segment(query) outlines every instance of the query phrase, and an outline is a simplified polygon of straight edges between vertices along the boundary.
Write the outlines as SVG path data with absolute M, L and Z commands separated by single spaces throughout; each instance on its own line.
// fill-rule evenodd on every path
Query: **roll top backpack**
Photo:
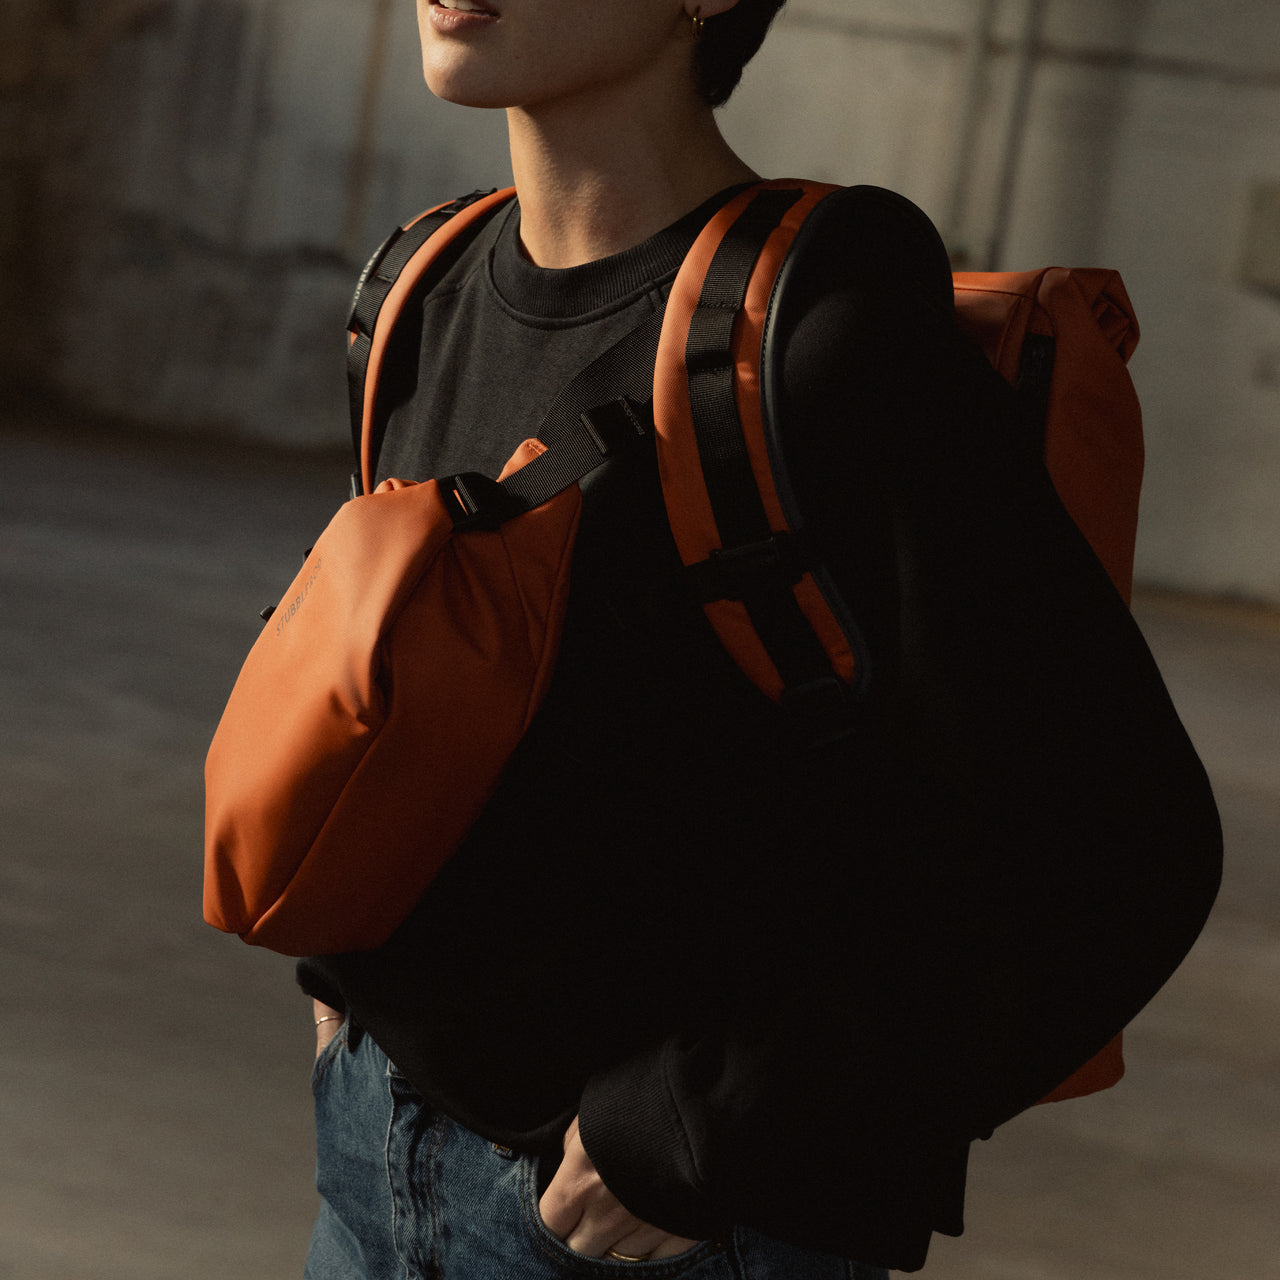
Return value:
M 664 314 L 633 331 L 571 383 L 498 479 L 468 473 L 417 484 L 372 484 L 381 427 L 378 394 L 389 337 L 411 293 L 429 286 L 514 191 L 477 193 L 431 211 L 394 234 L 375 254 L 358 285 L 348 324 L 353 439 L 360 467 L 351 498 L 324 531 L 248 656 L 211 745 L 206 766 L 205 917 L 214 926 L 291 955 L 375 948 L 403 921 L 476 820 L 546 690 L 563 620 L 583 475 L 653 434 L 668 517 L 689 583 L 728 654 L 757 687 L 798 719 L 814 748 L 850 730 L 867 674 L 866 652 L 854 613 L 810 541 L 786 468 L 773 316 L 801 233 L 841 189 L 811 182 L 775 181 L 744 189 L 710 219 L 676 275 Z M 1141 417 L 1126 365 L 1139 334 L 1123 284 L 1113 271 L 1050 269 L 1029 273 L 956 275 L 957 315 L 1022 401 L 1028 430 L 1041 433 L 1047 469 L 1065 505 L 1126 600 L 1130 593 L 1142 460 Z M 1050 1096 L 1071 1097 L 1113 1084 L 1123 1070 L 1118 1039 Z

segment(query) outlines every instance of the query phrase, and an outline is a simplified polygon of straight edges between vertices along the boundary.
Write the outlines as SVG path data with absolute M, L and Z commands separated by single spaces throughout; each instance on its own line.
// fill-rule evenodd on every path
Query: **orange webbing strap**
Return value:
M 760 391 L 760 343 L 777 272 L 796 234 L 817 202 L 836 188 L 807 182 L 778 181 L 758 184 L 733 199 L 709 222 L 687 257 L 670 292 L 655 374 L 654 402 L 660 472 L 671 527 L 683 561 L 722 644 L 747 676 L 771 697 L 793 709 L 817 738 L 847 729 L 851 693 L 861 675 L 861 639 L 823 594 L 801 537 L 798 515 L 780 500 L 764 430 Z
M 374 254 L 359 280 L 349 314 L 348 384 L 354 449 L 359 460 L 361 492 L 370 493 L 373 484 L 375 406 L 383 361 L 389 337 L 411 292 L 448 248 L 472 229 L 478 229 L 493 211 L 510 200 L 515 194 L 513 188 L 500 191 L 476 192 L 430 210 L 395 233 Z

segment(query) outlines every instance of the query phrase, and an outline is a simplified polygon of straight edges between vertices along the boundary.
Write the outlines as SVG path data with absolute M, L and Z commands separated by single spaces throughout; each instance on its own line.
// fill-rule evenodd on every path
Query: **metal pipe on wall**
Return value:
M 978 267 L 992 272 L 1000 268 L 1010 227 L 1019 164 L 1024 140 L 1040 42 L 1048 0 L 1023 0 L 1025 7 L 1015 50 L 1015 78 L 1007 109 L 1002 152 L 990 235 L 986 246 L 985 259 Z
M 975 11 L 970 35 L 966 44 L 960 83 L 961 93 L 955 138 L 952 149 L 952 165 L 943 220 L 943 238 L 954 260 L 959 266 L 969 256 L 965 236 L 965 219 L 980 128 L 993 29 L 999 0 L 975 0 Z
M 346 191 L 346 203 L 340 235 L 340 245 L 345 258 L 353 262 L 363 261 L 368 247 L 363 236 L 369 184 L 372 176 L 376 149 L 377 120 L 387 59 L 394 0 L 374 0 L 370 35 Z

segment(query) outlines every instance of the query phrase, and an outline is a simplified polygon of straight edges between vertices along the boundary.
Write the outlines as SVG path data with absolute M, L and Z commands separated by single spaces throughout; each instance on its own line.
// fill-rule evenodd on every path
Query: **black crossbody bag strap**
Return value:
M 488 527 L 540 505 L 612 458 L 630 450 L 653 433 L 652 390 L 654 361 L 663 318 L 660 312 L 645 318 L 598 357 L 565 387 L 546 413 L 536 435 L 548 450 L 500 482 L 476 473 L 464 473 L 439 480 L 456 528 Z

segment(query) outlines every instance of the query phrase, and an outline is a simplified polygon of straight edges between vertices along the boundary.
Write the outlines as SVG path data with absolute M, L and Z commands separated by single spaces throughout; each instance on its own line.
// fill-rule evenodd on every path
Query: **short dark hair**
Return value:
M 710 106 L 717 107 L 726 102 L 739 82 L 745 65 L 761 46 L 769 27 L 785 0 L 739 0 L 733 8 L 708 20 L 695 48 L 695 72 L 699 93 Z

